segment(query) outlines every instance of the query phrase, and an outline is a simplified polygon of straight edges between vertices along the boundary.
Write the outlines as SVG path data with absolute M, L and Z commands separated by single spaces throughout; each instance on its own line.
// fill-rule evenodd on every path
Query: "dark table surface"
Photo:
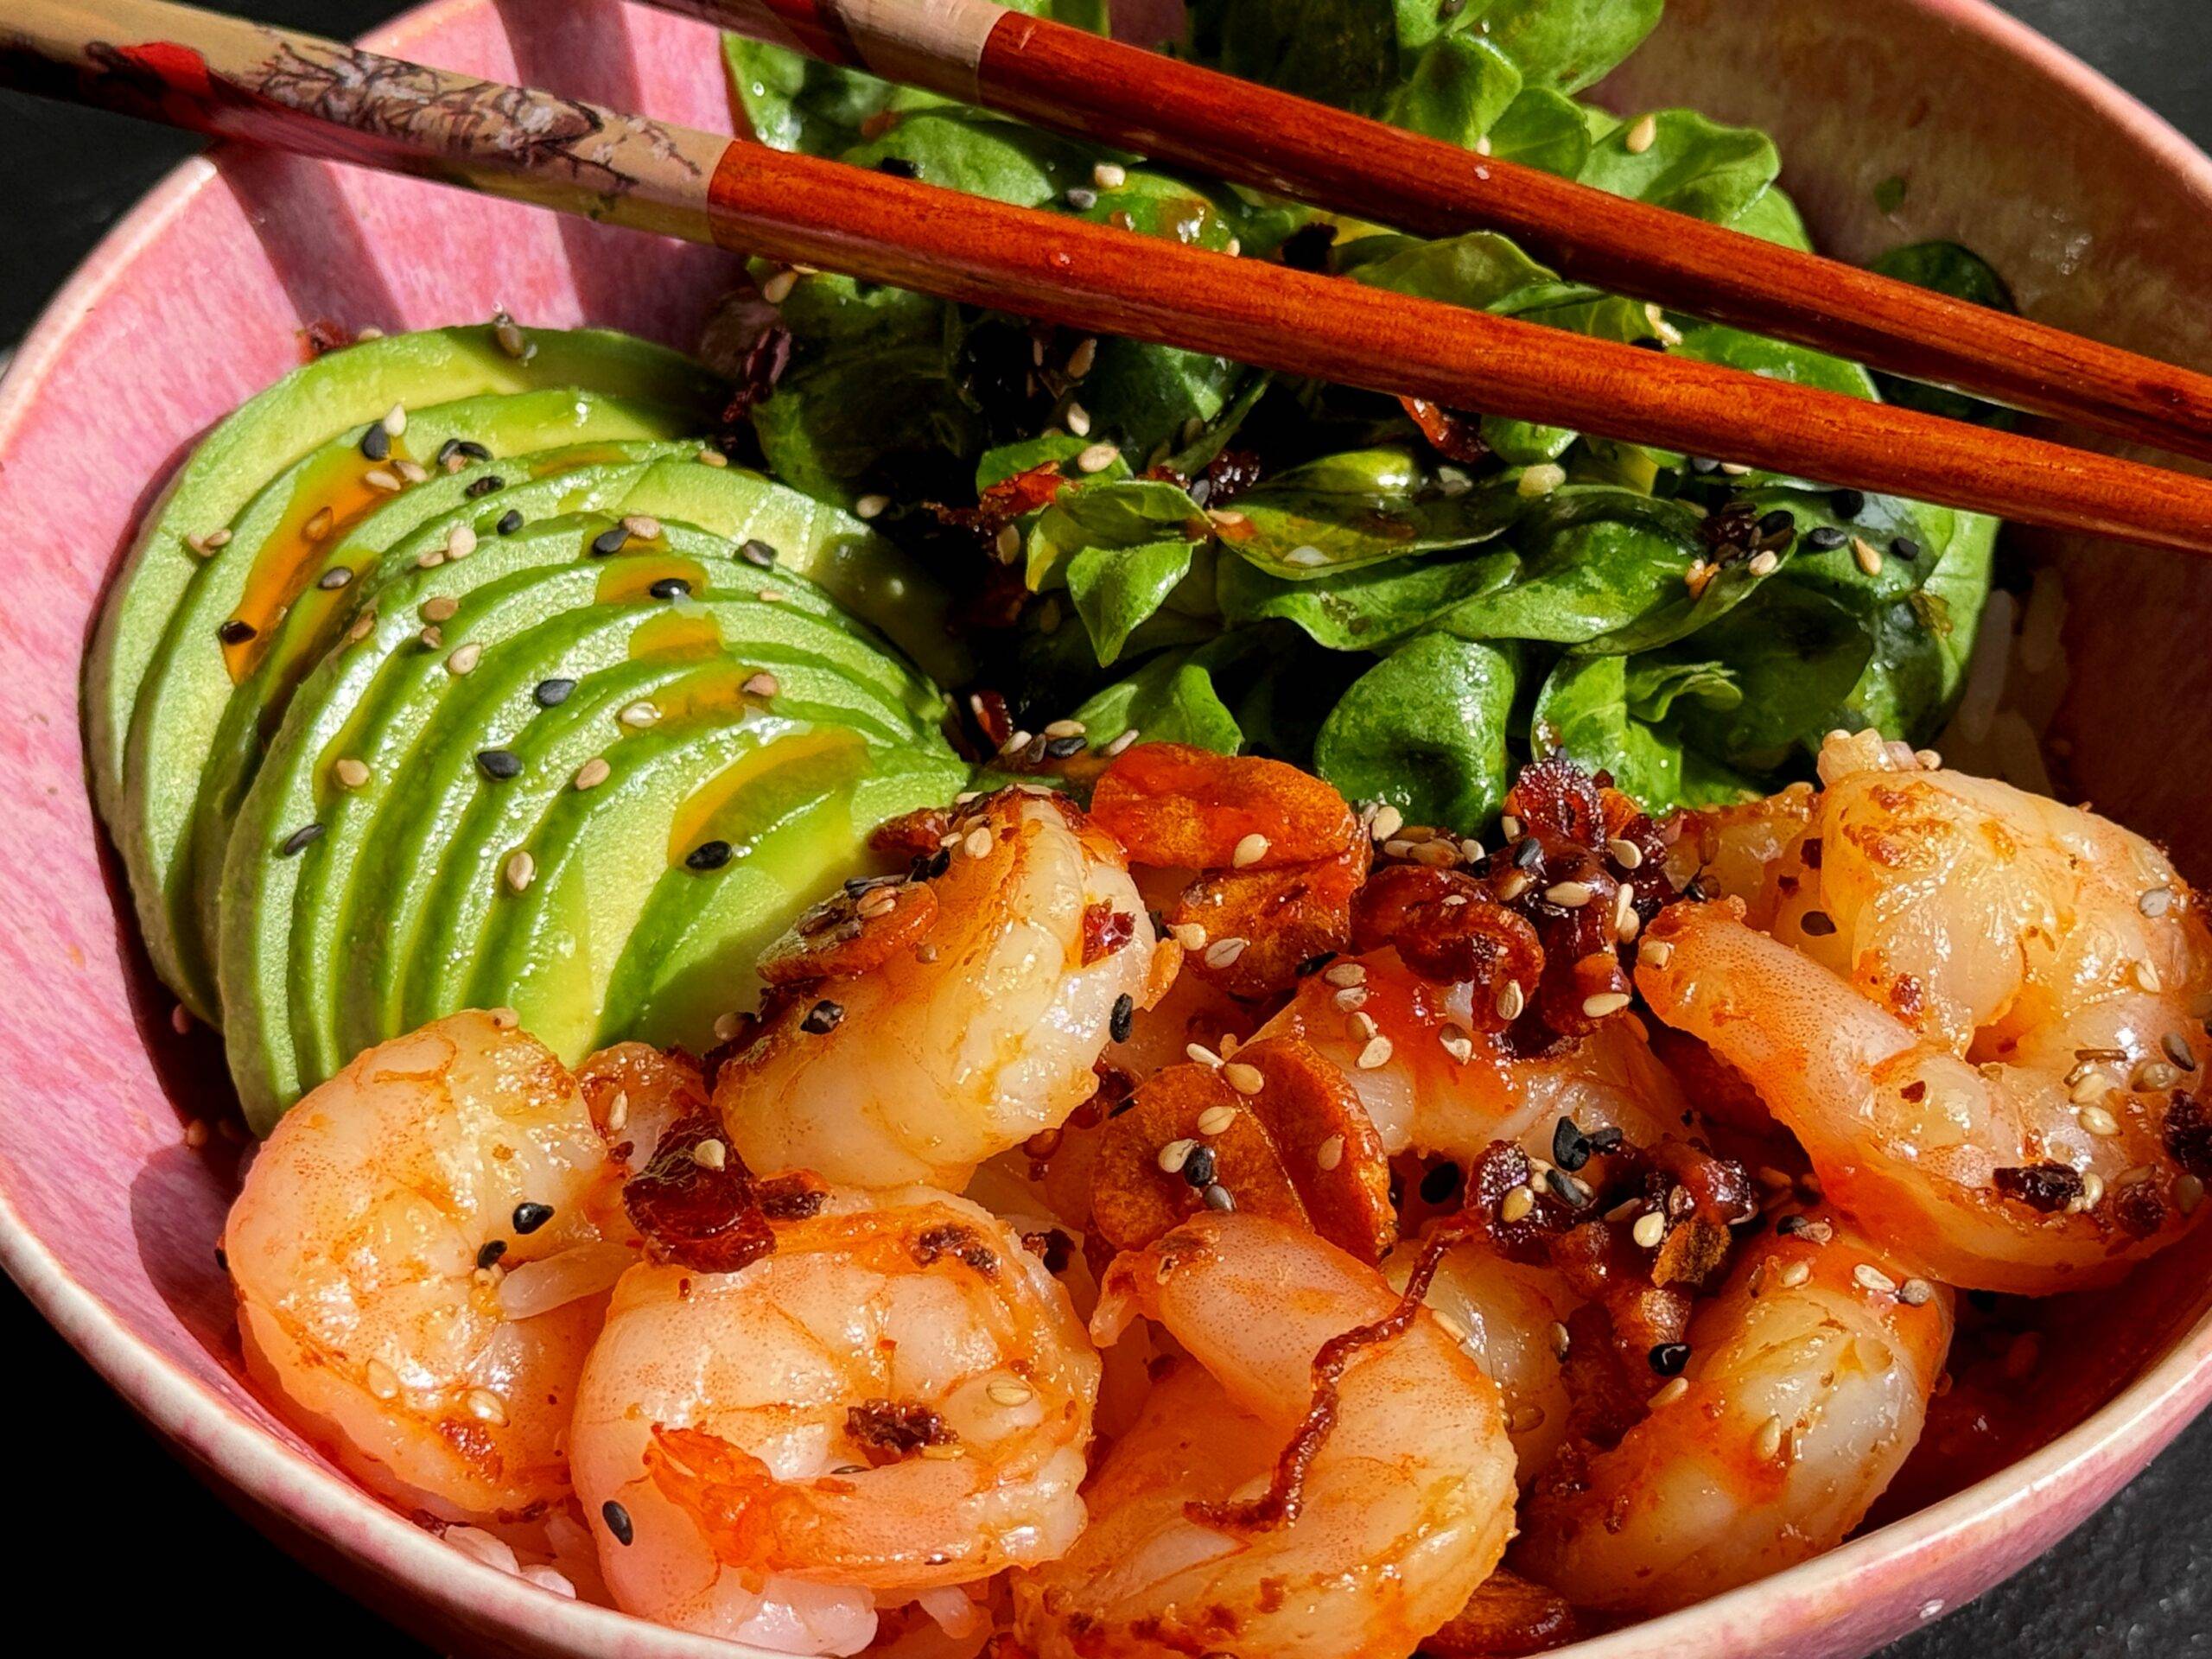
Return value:
M 82 1568 L 86 1554 L 128 1566 L 129 1596 L 98 1610 L 98 1629 L 118 1647 L 159 1633 L 219 1641 L 243 1656 L 302 1645 L 326 1657 L 415 1651 L 413 1645 L 285 1560 L 157 1452 L 142 1428 L 3 1280 L 0 1286 L 0 1422 L 12 1424 L 10 1485 L 19 1499 L 35 1493 L 50 1562 L 35 1545 L 17 1567 Z M 2200 1421 L 2105 1510 L 2030 1571 L 1891 1649 L 1884 1659 L 2178 1659 L 2212 1652 L 2212 1415 Z M 112 219 L 192 147 L 189 140 L 110 117 L 48 107 L 0 94 L 0 152 L 11 162 L 0 185 L 0 347 L 15 340 Z M 2212 149 L 2212 0 L 1999 0 L 2150 103 L 2199 143 Z M 334 35 L 358 33 L 399 8 L 389 0 L 257 0 L 232 9 Z

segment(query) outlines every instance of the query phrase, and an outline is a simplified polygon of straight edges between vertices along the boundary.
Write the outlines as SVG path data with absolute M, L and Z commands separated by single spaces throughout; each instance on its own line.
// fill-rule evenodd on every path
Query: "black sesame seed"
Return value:
M 1719 464 L 1718 461 L 1710 457 L 1694 456 L 1688 458 L 1688 463 L 1692 473 L 1700 475 L 1709 475 L 1718 470 Z
M 609 1533 L 620 1545 L 627 1547 L 632 1543 L 634 1537 L 634 1527 L 632 1518 L 625 1507 L 616 1500 L 609 1499 L 601 1505 L 601 1517 Z
M 1586 1138 L 1589 1147 L 1592 1153 L 1600 1155 L 1609 1154 L 1618 1150 L 1624 1142 L 1624 1131 L 1618 1126 L 1609 1125 L 1589 1134 Z
M 675 600 L 689 596 L 691 592 L 691 584 L 682 577 L 667 577 L 657 581 L 650 585 L 648 591 L 652 597 L 662 600 Z
M 824 1034 L 836 1029 L 843 1019 L 845 1012 L 843 1005 L 825 998 L 813 1005 L 801 1022 L 802 1030 L 811 1034 Z
M 1189 1185 L 1202 1192 L 1206 1188 L 1214 1185 L 1217 1173 L 1217 1155 L 1211 1147 L 1200 1146 L 1192 1151 L 1181 1171 L 1183 1177 Z
M 1866 498 L 1863 493 L 1856 490 L 1845 489 L 1834 492 L 1829 498 L 1832 508 L 1837 517 L 1847 519 L 1855 518 L 1864 512 L 1866 505 Z
M 747 540 L 741 544 L 738 550 L 741 557 L 754 566 L 764 569 L 772 568 L 776 564 L 779 556 L 776 549 L 769 543 L 756 538 Z
M 598 534 L 591 543 L 589 551 L 593 556 L 608 556 L 620 552 L 629 539 L 629 531 L 624 525 L 618 524 Z
M 1831 551 L 1842 548 L 1849 539 L 1845 531 L 1831 526 L 1820 526 L 1808 533 L 1807 543 L 1818 551 Z
M 214 1250 L 214 1258 L 219 1270 L 228 1273 L 228 1265 L 226 1251 L 219 1244 Z
M 1777 1224 L 1776 1232 L 1782 1236 L 1793 1236 L 1803 1231 L 1808 1224 L 1805 1217 L 1797 1213 L 1783 1217 Z
M 701 843 L 686 855 L 685 861 L 686 867 L 696 872 L 707 872 L 721 868 L 730 861 L 734 852 L 732 843 L 726 840 L 710 839 Z
M 1908 563 L 1918 559 L 1923 550 L 1921 544 L 1911 537 L 1899 536 L 1890 543 L 1890 550 L 1892 555 Z
M 1236 1207 L 1232 1194 L 1224 1186 L 1217 1183 L 1205 1187 L 1203 1196 L 1204 1201 L 1209 1209 L 1220 1212 L 1232 1212 Z
M 461 442 L 459 438 L 448 438 L 441 445 L 435 458 L 437 465 L 443 467 L 460 454 Z
M 1433 1205 L 1448 1202 L 1460 1192 L 1464 1180 L 1464 1173 L 1458 1163 L 1446 1161 L 1439 1165 L 1424 1173 L 1418 1190 L 1423 1200 Z
M 1566 1171 L 1554 1167 L 1546 1170 L 1544 1177 L 1545 1184 L 1557 1198 L 1573 1207 L 1580 1208 L 1591 1202 L 1595 1194 Z
M 538 1202 L 526 1201 L 517 1205 L 512 1212 L 512 1224 L 517 1235 L 528 1236 L 541 1229 L 555 1215 L 554 1206 Z
M 523 767 L 520 759 L 511 751 L 493 748 L 478 752 L 476 757 L 477 764 L 486 777 L 494 780 L 505 780 L 518 775 Z
M 1515 848 L 1512 854 L 1512 863 L 1522 871 L 1532 871 L 1541 867 L 1545 859 L 1541 843 L 1534 836 L 1523 839 Z
M 499 518 L 495 525 L 496 533 L 501 536 L 512 536 L 524 525 L 524 516 L 518 509 L 510 509 Z
M 493 1239 L 485 1243 L 477 1253 L 476 1264 L 479 1268 L 488 1269 L 498 1262 L 504 1255 L 509 1248 L 505 1240 Z
M 257 637 L 257 631 L 254 626 L 239 619 L 233 618 L 225 620 L 217 629 L 218 639 L 226 645 L 240 645 Z
M 1065 199 L 1069 206 L 1079 212 L 1087 212 L 1096 207 L 1098 200 L 1097 192 L 1084 186 L 1071 188 L 1065 192 Z
M 388 459 L 391 452 L 391 435 L 380 420 L 370 424 L 364 432 L 359 445 L 360 454 L 371 461 L 380 462 Z
M 1663 1376 L 1672 1377 L 1680 1375 L 1684 1369 L 1691 1355 L 1691 1347 L 1686 1343 L 1659 1344 L 1649 1351 L 1649 1362 L 1653 1370 Z
M 325 570 L 317 579 L 317 588 L 324 591 L 337 591 L 349 585 L 353 579 L 354 572 L 349 566 L 335 565 Z
M 473 462 L 488 461 L 492 457 L 491 451 L 482 443 L 470 440 L 461 439 L 452 442 L 454 453 Z
M 1562 1116 L 1555 1125 L 1552 1144 L 1553 1161 L 1560 1167 L 1569 1172 L 1579 1171 L 1587 1162 L 1592 1150 L 1591 1142 L 1571 1117 Z
M 464 490 L 465 498 L 473 499 L 477 499 L 504 487 L 504 480 L 497 474 L 487 474 L 472 481 Z
M 566 677 L 553 677 L 540 682 L 533 690 L 534 699 L 540 707 L 553 708 L 564 702 L 575 689 L 576 680 Z
M 1834 935 L 1837 931 L 1836 923 L 1824 911 L 1808 910 L 1801 918 L 1800 925 L 1803 932 L 1809 937 L 1823 938 Z
M 910 159 L 895 156 L 885 156 L 877 161 L 876 167 L 878 170 L 891 176 L 910 179 L 918 177 L 918 169 Z
M 325 832 L 325 826 L 318 822 L 311 822 L 295 830 L 278 844 L 277 853 L 280 857 L 290 857 L 297 855 L 321 837 Z
M 1049 741 L 1046 752 L 1049 758 L 1058 760 L 1066 759 L 1082 752 L 1087 747 L 1088 738 L 1078 734 L 1072 734 Z
M 1784 536 L 1794 532 L 1796 526 L 1796 516 L 1786 509 L 1777 508 L 1758 519 L 1758 529 L 1762 538 Z
M 1130 994 L 1124 993 L 1116 999 L 1109 1017 L 1109 1034 L 1112 1040 L 1118 1043 L 1127 1041 L 1133 1029 L 1134 1001 Z

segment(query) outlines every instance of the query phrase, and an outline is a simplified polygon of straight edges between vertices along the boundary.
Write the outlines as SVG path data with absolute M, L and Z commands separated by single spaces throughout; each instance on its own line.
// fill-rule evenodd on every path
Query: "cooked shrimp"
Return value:
M 1735 902 L 1676 908 L 1651 930 L 1637 982 L 1660 1017 L 1700 1037 L 1746 1075 L 1804 1147 L 1828 1195 L 1931 1277 L 1966 1287 L 2044 1294 L 2100 1281 L 2177 1238 L 2212 1174 L 2212 1116 L 2202 1098 L 2209 1045 L 2202 1021 L 2212 988 L 2212 938 L 2190 893 L 2155 847 L 2095 816 L 1994 783 L 1940 771 L 1895 771 L 1884 747 L 1832 739 L 1821 759 L 1828 788 L 1777 868 L 1773 938 L 1746 925 Z
M 1524 1485 L 1547 1466 L 1567 1432 L 1572 1405 L 1563 1361 L 1566 1323 L 1580 1301 L 1555 1268 L 1512 1261 L 1480 1239 L 1471 1239 L 1450 1249 L 1437 1264 L 1425 1298 L 1429 1309 L 1500 1389 L 1520 1481 Z M 1394 1288 L 1403 1290 L 1421 1254 L 1420 1244 L 1408 1240 L 1382 1262 L 1382 1272 Z
M 1953 1331 L 1949 1294 L 1910 1276 L 1910 1266 L 1873 1246 L 1837 1215 L 1801 1217 L 1746 1251 L 1718 1294 L 1700 1305 L 1689 1326 L 1688 1370 L 1656 1389 L 1648 1413 L 1617 1445 L 1542 1483 L 1525 1508 L 1513 1566 L 1583 1605 L 1642 1615 L 1668 1611 L 1736 1586 L 1834 1547 L 1860 1521 L 1916 1443 Z
M 1098 1659 L 1208 1653 L 1275 1659 L 1399 1659 L 1453 1615 L 1496 1564 L 1512 1523 L 1513 1456 L 1497 1389 L 1430 1313 L 1414 1309 L 1402 1331 L 1349 1351 L 1325 1431 L 1289 1503 L 1278 1461 L 1313 1428 L 1318 1355 L 1338 1337 L 1392 1316 L 1400 1301 L 1376 1272 L 1308 1233 L 1252 1217 L 1224 1213 L 1195 1219 L 1112 1267 L 1093 1332 L 1109 1342 L 1141 1313 L 1159 1321 L 1192 1357 L 1173 1365 L 1154 1389 L 1141 1421 L 1108 1454 L 1088 1493 L 1094 1520 L 1065 1557 L 1015 1579 L 1016 1631 L 1039 1659 Z
M 249 1370 L 291 1418 L 379 1492 L 452 1520 L 519 1518 L 559 1501 L 569 1489 L 563 1446 L 577 1375 L 601 1323 L 607 1287 L 634 1256 L 620 1205 L 620 1177 L 572 1078 L 550 1052 L 503 1017 L 464 1012 L 366 1052 L 291 1109 L 258 1152 L 227 1220 L 224 1242 Z
M 787 985 L 811 984 L 786 1004 L 748 1050 L 721 1069 L 715 1097 L 736 1149 L 758 1171 L 809 1168 L 831 1180 L 882 1187 L 918 1181 L 956 1191 L 982 1160 L 1060 1122 L 1098 1086 L 1094 1068 L 1118 1019 L 1152 996 L 1155 934 L 1116 844 L 1059 800 L 1010 790 L 975 803 L 945 829 L 944 868 L 928 880 L 874 889 L 811 917 L 765 972 Z
M 1629 1020 L 1614 1018 L 1543 1058 L 1521 1058 L 1470 1016 L 1471 985 L 1436 983 L 1415 975 L 1388 948 L 1342 960 L 1307 980 L 1259 1034 L 1300 1037 L 1344 1069 L 1391 1155 L 1410 1149 L 1465 1159 L 1499 1139 L 1519 1143 L 1534 1155 L 1548 1158 L 1556 1124 L 1570 1116 L 1586 1134 L 1618 1127 L 1630 1143 L 1649 1145 L 1682 1131 L 1688 1109 L 1673 1077 Z
M 773 1251 L 731 1273 L 705 1273 L 677 1264 L 639 1266 L 623 1277 L 581 1382 L 570 1445 L 577 1490 L 599 1537 L 604 1576 L 618 1605 L 660 1623 L 797 1653 L 854 1653 L 874 1636 L 875 1609 L 1061 1553 L 1083 1526 L 1082 1481 L 1099 1363 L 1062 1289 L 1011 1230 L 974 1204 L 939 1192 L 912 1188 L 874 1195 L 833 1188 L 810 1216 L 778 1223 Z

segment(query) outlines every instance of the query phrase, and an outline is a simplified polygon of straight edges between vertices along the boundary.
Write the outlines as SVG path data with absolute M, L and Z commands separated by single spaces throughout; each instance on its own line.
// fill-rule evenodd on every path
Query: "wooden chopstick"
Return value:
M 600 219 L 816 266 L 1071 327 L 1224 355 L 1267 368 L 1637 441 L 1848 486 L 1901 494 L 2032 523 L 2201 553 L 2212 552 L 2212 481 L 1250 260 L 1231 257 L 516 87 L 423 67 L 327 41 L 154 0 L 10 0 L 10 24 L 0 39 L 0 84 L 120 110 L 191 129 L 438 180 Z
M 2212 459 L 2212 378 L 2038 324 L 1429 138 L 980 0 L 648 0 L 649 3 L 1074 134 L 1357 218 L 1433 237 L 1494 228 L 1573 279 L 1681 312 L 1833 353 L 1904 377 L 1967 391 L 2026 411 L 2071 420 L 2162 450 Z

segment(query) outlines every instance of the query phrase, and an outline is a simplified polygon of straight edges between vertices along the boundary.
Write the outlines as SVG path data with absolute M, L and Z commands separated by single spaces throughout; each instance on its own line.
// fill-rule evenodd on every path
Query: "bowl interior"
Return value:
M 482 318 L 498 305 L 535 324 L 609 324 L 688 347 L 737 266 L 730 255 L 650 239 L 416 183 L 282 157 L 232 151 L 183 168 L 112 235 L 56 303 L 0 385 L 0 541 L 30 550 L 0 602 L 0 746 L 19 804 L 0 817 L 0 861 L 17 872 L 15 925 L 0 936 L 0 1052 L 26 1080 L 0 1118 L 0 1258 L 132 1401 L 301 1548 L 372 1587 L 388 1610 L 468 1649 L 671 1654 L 735 1651 L 552 1599 L 461 1559 L 341 1483 L 241 1385 L 227 1289 L 212 1252 L 236 1174 L 233 1143 L 184 1144 L 188 1122 L 226 1116 L 228 1089 L 213 1039 L 173 1030 L 86 799 L 77 696 L 79 665 L 96 600 L 169 465 L 212 421 L 301 360 L 309 324 L 394 330 Z M 1972 0 L 1670 0 L 1668 22 L 1600 96 L 1620 108 L 1687 104 L 1775 131 L 1795 189 L 1827 247 L 1856 258 L 1929 236 L 1956 236 L 1993 259 L 2032 314 L 2172 359 L 2212 366 L 2212 320 L 2197 291 L 2212 264 L 2212 164 L 2078 67 Z M 2134 1471 L 2212 1389 L 2212 1243 L 2202 1234 L 2107 1296 L 2053 1312 L 2088 1339 L 2050 1344 L 2053 1432 L 2105 1408 L 2034 1460 L 1781 1579 L 1589 1646 L 1589 1653 L 1763 1653 L 1785 1636 L 1808 1653 L 1856 1654 L 1978 1591 L 2063 1533 Z M 2065 640 L 2071 672 L 2052 730 L 2069 788 L 2174 847 L 2183 868 L 2212 875 L 2212 830 L 2196 811 L 2192 763 L 2212 753 L 2212 674 L 2195 637 L 2212 606 L 2212 569 L 2163 556 L 2046 542 L 2073 594 Z M 710 30 L 611 1 L 443 0 L 373 38 L 383 49 L 712 128 L 730 119 Z M 1875 206 L 1878 184 L 1907 181 L 1893 212 Z

